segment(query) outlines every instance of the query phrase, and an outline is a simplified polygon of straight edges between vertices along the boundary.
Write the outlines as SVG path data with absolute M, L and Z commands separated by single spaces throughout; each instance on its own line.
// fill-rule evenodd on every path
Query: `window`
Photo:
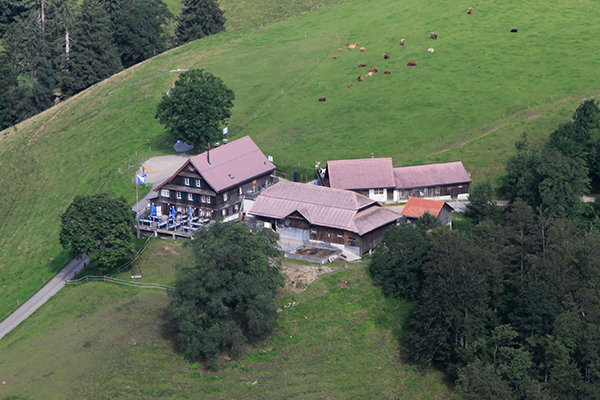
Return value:
M 196 187 L 200 187 L 201 189 L 202 185 L 202 180 L 200 179 L 195 179 Z
M 222 198 L 223 202 L 226 202 L 228 199 L 228 195 L 227 193 L 223 193 Z
M 236 204 L 233 206 L 234 212 L 238 212 L 239 210 L 239 204 Z
M 227 211 L 228 210 L 224 209 L 222 211 L 222 216 L 226 216 L 227 215 Z
M 178 191 L 176 193 L 176 198 L 178 199 L 182 199 L 182 192 Z
M 210 210 L 206 210 L 205 212 L 205 216 L 208 218 L 211 218 L 212 212 Z
M 206 203 L 206 197 L 208 196 L 202 195 L 201 196 L 201 201 L 202 203 Z
M 192 193 L 188 193 L 188 199 L 189 201 L 193 201 L 194 199 L 194 195 Z
M 184 179 L 184 184 L 185 186 L 189 186 L 190 184 L 190 178 L 186 177 Z
M 384 193 L 384 189 L 374 189 L 374 194 L 377 195 L 383 195 Z
M 200 209 L 199 212 L 199 216 L 202 217 L 205 215 L 205 211 L 202 209 Z
M 351 246 L 356 246 L 356 238 L 352 237 L 349 237 L 348 240 L 348 245 Z
M 166 197 L 170 197 L 170 193 L 169 190 L 163 189 L 161 191 L 161 196 Z
M 208 204 L 212 204 L 213 203 L 213 199 L 212 196 L 207 196 L 207 202 Z
M 340 234 L 337 235 L 338 238 L 342 238 L 344 236 Z
M 255 192 L 256 192 L 257 188 L 257 182 L 255 179 L 252 184 L 253 185 L 252 187 L 252 191 Z
M 438 196 L 440 195 L 440 187 L 438 186 L 439 187 L 435 187 L 435 195 Z
M 238 190 L 238 197 L 241 197 L 242 195 L 242 187 L 239 187 Z

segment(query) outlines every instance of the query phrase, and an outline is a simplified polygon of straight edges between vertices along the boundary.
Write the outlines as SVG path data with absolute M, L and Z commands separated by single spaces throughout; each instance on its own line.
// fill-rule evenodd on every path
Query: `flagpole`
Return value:
M 137 172 L 136 174 L 135 184 L 136 188 L 136 203 L 135 207 L 136 211 L 136 219 L 138 222 L 139 224 L 139 210 L 138 206 L 139 200 L 138 187 L 139 185 L 137 181 L 138 180 L 137 176 Z

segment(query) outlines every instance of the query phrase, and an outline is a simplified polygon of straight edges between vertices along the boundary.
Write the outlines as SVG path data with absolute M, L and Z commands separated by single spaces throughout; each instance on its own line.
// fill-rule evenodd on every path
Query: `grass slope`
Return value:
M 541 139 L 560 122 L 566 120 L 584 97 L 597 92 L 598 76 L 593 67 L 600 61 L 600 53 L 589 50 L 595 36 L 592 23 L 600 13 L 592 0 L 573 3 L 553 1 L 474 2 L 475 15 L 466 15 L 466 8 L 448 0 L 422 3 L 411 0 L 348 1 L 257 30 L 245 28 L 216 35 L 173 50 L 120 73 L 53 108 L 6 131 L 0 136 L 0 319 L 6 316 L 40 287 L 68 258 L 58 244 L 59 217 L 76 194 L 106 191 L 134 200 L 133 171 L 146 158 L 170 152 L 163 129 L 153 117 L 155 106 L 177 76 L 159 75 L 174 68 L 204 68 L 220 76 L 236 93 L 234 113 L 229 125 L 231 138 L 250 134 L 267 155 L 273 155 L 279 168 L 289 172 L 298 169 L 309 173 L 316 160 L 390 155 L 397 165 L 462 159 L 476 180 L 496 176 L 512 148 L 512 142 L 524 130 Z M 361 63 L 392 71 L 392 75 L 376 74 L 360 84 L 355 81 Z M 343 44 L 349 40 L 367 48 L 365 53 L 347 50 Z M 441 34 L 436 41 L 428 39 L 430 30 Z M 417 60 L 419 67 L 406 68 L 406 61 Z M 239 7 L 257 7 L 259 3 L 238 3 Z M 137 86 L 109 93 L 142 80 Z M 399 46 L 400 37 L 407 39 L 407 47 Z M 519 28 L 519 34 L 508 33 L 513 26 Z M 316 102 L 319 97 L 327 97 L 326 103 Z M 433 54 L 425 52 L 428 47 L 436 48 Z M 383 61 L 383 52 L 392 56 Z
M 333 398 L 356 399 L 377 398 L 436 399 L 453 397 L 451 393 L 441 382 L 441 373 L 421 371 L 400 362 L 395 336 L 407 311 L 407 304 L 393 305 L 382 297 L 379 290 L 373 287 L 362 266 L 326 276 L 296 297 L 297 306 L 284 309 L 273 336 L 251 346 L 241 359 L 227 362 L 225 368 L 216 372 L 207 372 L 182 357 L 173 349 L 169 329 L 164 320 L 165 307 L 169 300 L 165 294 L 108 284 L 89 283 L 63 290 L 43 308 L 0 342 L 0 380 L 8 383 L 0 387 L 0 399 L 15 395 L 36 399 L 174 399 L 261 398 L 314 399 Z M 183 248 L 180 242 L 157 240 L 150 244 L 140 263 L 146 281 L 168 283 L 173 280 L 173 263 L 189 261 L 189 248 Z M 282 305 L 292 300 L 282 298 Z

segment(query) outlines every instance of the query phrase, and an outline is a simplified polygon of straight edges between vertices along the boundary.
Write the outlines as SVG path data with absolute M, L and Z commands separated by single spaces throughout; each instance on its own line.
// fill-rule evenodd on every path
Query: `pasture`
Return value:
M 297 296 L 295 307 L 285 308 L 292 298 L 281 298 L 282 313 L 274 333 L 265 340 L 250 345 L 240 359 L 222 359 L 224 367 L 217 371 L 208 371 L 181 356 L 172 345 L 172 329 L 165 321 L 165 310 L 169 299 L 164 293 L 102 283 L 90 283 L 67 288 L 0 342 L 0 380 L 7 384 L 0 386 L 0 399 L 151 399 L 285 398 L 312 399 L 335 398 L 354 399 L 377 398 L 435 399 L 452 398 L 452 393 L 442 382 L 441 373 L 406 365 L 399 354 L 396 337 L 409 307 L 407 303 L 395 304 L 384 299 L 378 289 L 373 287 L 363 264 L 323 277 Z M 172 283 L 175 263 L 190 262 L 189 248 L 184 248 L 181 241 L 153 240 L 139 262 L 146 282 Z
M 317 160 L 368 157 L 373 152 L 378 157 L 393 157 L 395 165 L 462 160 L 475 181 L 496 177 L 503 172 L 503 163 L 513 150 L 513 142 L 524 130 L 540 141 L 561 122 L 567 120 L 583 98 L 598 94 L 599 77 L 594 66 L 600 62 L 600 53 L 589 50 L 596 41 L 595 22 L 600 12 L 593 0 L 574 3 L 534 0 L 478 2 L 463 5 L 447 0 L 425 3 L 412 0 L 348 0 L 310 13 L 289 15 L 287 20 L 265 26 L 241 23 L 240 28 L 182 46 L 135 66 L 0 134 L 0 319 L 8 315 L 66 263 L 69 257 L 58 244 L 59 217 L 75 195 L 102 191 L 124 196 L 133 204 L 135 189 L 131 179 L 137 167 L 150 157 L 172 153 L 172 141 L 154 118 L 156 105 L 178 75 L 167 71 L 179 68 L 203 68 L 220 76 L 237 95 L 229 127 L 230 139 L 249 134 L 284 174 L 297 170 L 309 177 Z M 366 71 L 359 64 L 393 72 L 390 76 L 379 72 L 359 83 L 355 78 Z M 224 7 L 252 9 L 262 3 L 224 2 Z M 345 48 L 347 40 L 365 47 L 365 53 Z M 274 15 L 288 12 L 284 2 Z M 428 38 L 431 31 L 440 33 L 436 41 Z M 407 61 L 418 61 L 418 66 L 406 68 Z M 467 7 L 474 7 L 473 15 L 466 14 Z M 400 46 L 400 38 L 406 38 L 407 46 Z

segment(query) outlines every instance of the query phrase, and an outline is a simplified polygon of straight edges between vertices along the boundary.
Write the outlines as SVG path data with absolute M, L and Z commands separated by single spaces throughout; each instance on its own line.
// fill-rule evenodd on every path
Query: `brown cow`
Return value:
M 365 67 L 368 65 L 364 64 L 360 64 L 359 67 Z
M 391 74 L 391 72 L 386 70 L 384 73 L 385 74 Z
M 377 68 L 371 68 L 370 71 L 371 73 L 375 73 L 379 72 Z
M 337 59 L 337 56 L 333 56 L 333 59 Z
M 349 46 L 350 44 L 349 40 L 345 45 L 345 46 Z
M 346 87 L 348 88 L 352 87 L 352 84 L 351 84 Z
M 351 45 L 350 44 L 349 49 L 354 49 L 358 47 L 358 43 L 355 44 Z
M 405 39 L 401 39 L 401 45 L 404 46 L 406 45 L 406 40 Z
M 388 59 L 391 57 L 389 55 L 385 54 L 384 55 L 384 59 Z
M 473 14 L 473 8 L 470 7 L 467 12 L 469 13 L 467 14 Z
M 362 46 L 360 49 L 360 52 L 364 52 L 365 50 L 364 46 L 363 48 Z
M 340 52 L 343 51 L 343 50 L 344 49 L 340 48 L 336 51 Z
M 321 102 L 325 102 L 326 100 L 326 98 L 319 98 L 318 101 Z
M 433 32 L 430 33 L 430 38 L 435 40 L 436 38 L 437 40 L 438 34 L 434 32 Z
M 410 61 L 412 62 L 408 62 L 407 65 L 408 66 L 417 66 L 417 62 L 415 61 Z
M 365 79 L 361 76 L 358 76 L 357 80 L 359 81 L 357 82 L 363 82 L 364 80 Z

